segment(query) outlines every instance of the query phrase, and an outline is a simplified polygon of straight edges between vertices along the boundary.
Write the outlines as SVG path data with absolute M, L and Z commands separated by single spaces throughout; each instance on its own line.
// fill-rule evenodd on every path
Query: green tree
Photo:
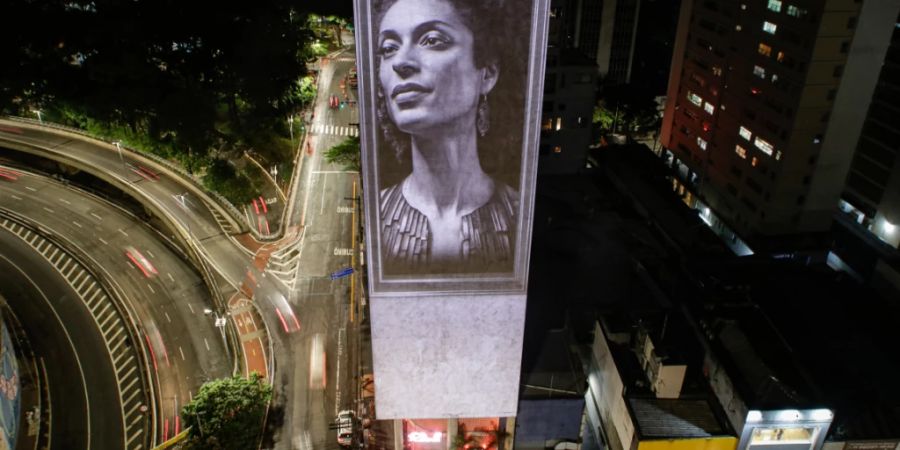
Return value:
M 595 107 L 593 115 L 593 123 L 604 132 L 612 132 L 630 135 L 643 133 L 658 128 L 660 119 L 657 109 L 657 105 L 652 95 L 649 91 L 628 85 L 615 86 L 607 89 Z
M 191 427 L 186 447 L 190 449 L 231 450 L 258 449 L 259 433 L 262 429 L 267 406 L 272 396 L 272 387 L 255 371 L 248 379 L 238 376 L 211 381 L 203 384 L 194 399 L 182 408 L 181 415 L 186 426 Z
M 214 159 L 207 169 L 202 179 L 204 186 L 209 189 L 222 195 L 236 205 L 246 203 L 256 196 L 256 189 L 249 178 L 245 175 L 237 171 L 231 163 L 223 159 Z
M 324 155 L 326 161 L 330 163 L 343 165 L 346 170 L 359 171 L 361 167 L 360 162 L 360 141 L 358 137 L 350 137 L 326 151 Z

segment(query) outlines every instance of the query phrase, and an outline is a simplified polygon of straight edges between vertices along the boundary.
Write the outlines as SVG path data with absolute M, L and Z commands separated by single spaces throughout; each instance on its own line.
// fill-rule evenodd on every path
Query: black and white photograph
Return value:
M 543 39 L 544 26 L 533 2 L 494 0 L 384 0 L 358 5 L 359 43 L 364 172 L 370 258 L 376 286 L 422 282 L 479 290 L 495 280 L 506 289 L 521 283 L 526 271 L 536 152 L 536 117 L 544 49 L 533 44 Z

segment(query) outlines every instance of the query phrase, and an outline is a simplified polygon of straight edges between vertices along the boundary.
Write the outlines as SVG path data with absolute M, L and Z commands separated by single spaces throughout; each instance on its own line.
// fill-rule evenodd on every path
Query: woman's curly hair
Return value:
M 509 0 L 440 0 L 451 4 L 473 35 L 474 60 L 476 67 L 481 68 L 494 63 L 498 70 L 498 81 L 487 97 L 491 110 L 491 127 L 486 135 L 478 138 L 479 155 L 483 166 L 487 172 L 500 176 L 504 182 L 514 186 L 518 184 L 519 158 L 510 158 L 511 152 L 520 153 L 523 133 L 522 122 L 525 111 L 525 87 L 528 64 L 531 17 L 531 2 L 513 2 Z M 382 132 L 380 148 L 389 147 L 395 150 L 390 161 L 380 158 L 382 164 L 401 165 L 401 172 L 408 173 L 410 165 L 410 137 L 396 127 L 390 117 L 385 99 L 380 86 L 376 86 L 376 116 Z M 388 10 L 398 0 L 373 0 L 374 23 L 373 37 L 377 43 L 379 31 L 377 27 Z M 386 186 L 397 183 L 399 175 L 385 177 Z M 379 72 L 380 59 L 376 55 L 374 63 L 375 74 Z

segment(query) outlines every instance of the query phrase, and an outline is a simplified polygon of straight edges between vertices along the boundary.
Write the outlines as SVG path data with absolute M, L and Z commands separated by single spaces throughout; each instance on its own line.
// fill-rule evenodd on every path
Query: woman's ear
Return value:
M 497 65 L 496 63 L 490 63 L 481 69 L 483 74 L 481 89 L 481 95 L 487 95 L 491 91 L 496 84 L 499 76 Z

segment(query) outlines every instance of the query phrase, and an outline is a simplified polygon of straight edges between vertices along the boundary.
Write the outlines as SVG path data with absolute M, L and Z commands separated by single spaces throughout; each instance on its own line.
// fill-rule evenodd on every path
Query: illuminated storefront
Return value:
M 833 418 L 833 413 L 827 409 L 814 409 L 806 410 L 787 409 L 763 411 L 753 410 L 748 412 L 738 448 L 752 450 L 810 450 L 822 448 L 823 443 L 829 427 Z

